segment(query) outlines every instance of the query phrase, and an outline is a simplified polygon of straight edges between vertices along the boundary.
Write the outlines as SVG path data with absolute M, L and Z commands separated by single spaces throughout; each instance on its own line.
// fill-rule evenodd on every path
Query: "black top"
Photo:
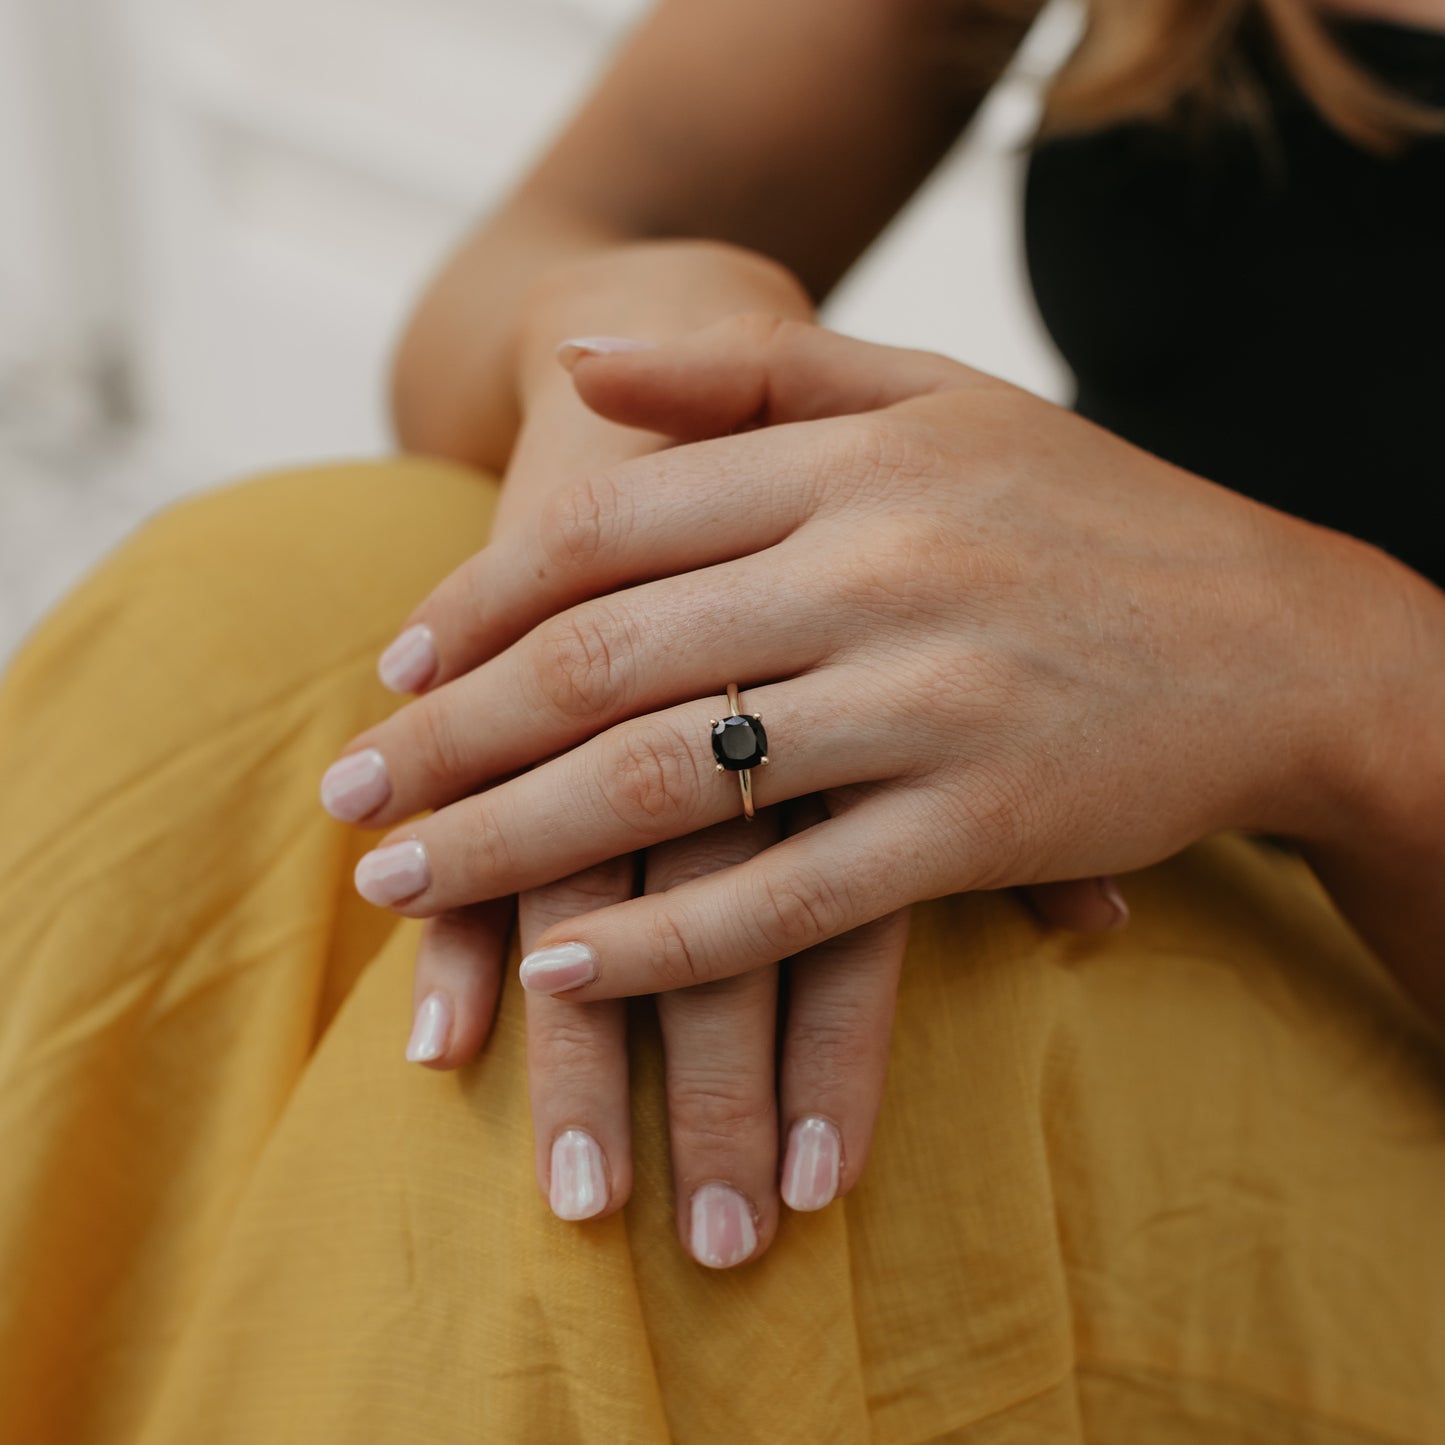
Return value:
M 1031 159 L 1026 194 L 1026 246 L 1033 287 L 1043 319 L 1076 377 L 1079 412 L 1163 458 L 1285 510 L 1377 543 L 1445 586 L 1445 537 L 1439 493 L 1445 492 L 1445 136 L 1415 142 L 1400 157 L 1387 160 L 1353 147 L 1319 117 L 1260 45 L 1255 50 L 1274 115 L 1272 142 L 1239 125 L 1196 134 L 1136 123 L 1041 143 Z M 1385 23 L 1353 22 L 1336 28 L 1342 44 L 1380 78 L 1423 99 L 1445 104 L 1445 34 Z

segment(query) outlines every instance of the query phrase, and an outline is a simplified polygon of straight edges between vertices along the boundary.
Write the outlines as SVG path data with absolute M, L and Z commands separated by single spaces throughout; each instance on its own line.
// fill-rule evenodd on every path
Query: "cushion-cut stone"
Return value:
M 723 719 L 712 729 L 712 745 L 715 760 L 727 770 L 739 771 L 756 767 L 767 752 L 767 738 L 762 722 L 749 716 L 741 715 Z

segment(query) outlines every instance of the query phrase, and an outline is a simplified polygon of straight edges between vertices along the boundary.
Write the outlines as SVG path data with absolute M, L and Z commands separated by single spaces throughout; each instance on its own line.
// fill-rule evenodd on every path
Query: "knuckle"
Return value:
M 466 880 L 475 884 L 478 889 L 477 898 L 496 897 L 507 891 L 506 883 L 515 875 L 514 860 L 505 836 L 483 794 L 471 802 L 460 846 Z
M 625 627 L 610 611 L 597 607 L 572 610 L 546 624 L 538 634 L 536 678 L 544 704 L 565 717 L 594 722 L 620 690 L 623 659 L 631 653 L 625 642 Z
M 629 730 L 620 737 L 604 796 L 623 825 L 650 840 L 656 839 L 658 824 L 682 814 L 699 791 L 696 754 L 675 735 Z
M 815 872 L 795 870 L 781 877 L 764 876 L 761 881 L 758 909 L 759 925 L 769 946 L 776 950 L 778 960 L 800 952 L 840 931 L 846 907 L 841 887 Z
M 706 981 L 700 956 L 689 942 L 680 924 L 669 912 L 659 910 L 647 927 L 649 955 L 654 961 L 654 972 L 664 992 L 693 986 Z
M 951 528 L 935 516 L 924 513 L 904 513 L 878 518 L 861 545 L 840 556 L 830 578 L 835 598 L 845 605 L 886 612 L 905 606 L 911 614 L 930 612 L 956 592 L 960 555 L 959 540 Z
M 549 498 L 542 508 L 539 521 L 541 543 L 548 561 L 558 569 L 572 569 L 589 564 L 602 554 L 624 525 L 622 491 L 616 479 L 602 471 L 585 477 L 581 481 Z
M 878 1028 L 862 1010 L 839 1003 L 823 1008 L 814 1008 L 801 1017 L 795 1016 L 789 1023 L 788 1050 L 797 1067 L 806 1071 L 810 1088 L 815 1093 L 827 1091 L 857 1077 L 859 1059 L 875 1052 Z
M 694 1065 L 669 1072 L 667 1089 L 674 1148 L 680 1143 L 692 1148 L 735 1148 L 750 1135 L 775 1128 L 776 1104 L 770 1091 L 757 1089 L 756 1080 L 738 1069 L 717 1065 L 710 1067 Z
M 764 310 L 753 310 L 741 313 L 732 319 L 731 325 L 743 343 L 751 348 L 764 349 L 789 339 L 791 333 L 806 328 L 801 323 Z
M 631 854 L 581 871 L 567 878 L 528 891 L 524 899 L 528 921 L 540 930 L 590 911 L 625 900 L 633 894 L 633 864 Z
M 722 830 L 708 830 L 684 839 L 654 847 L 648 854 L 648 886 L 653 891 L 664 891 L 714 874 L 747 861 L 761 851 L 761 843 L 738 833 L 738 829 L 728 829 L 724 836 L 717 836 Z
M 530 1022 L 527 1043 L 529 1063 L 533 1073 L 545 1076 L 547 1092 L 554 1096 L 587 1080 L 601 1070 L 611 1071 L 618 1063 L 615 1033 L 605 1027 L 586 1009 L 567 1007 L 546 1009 L 545 1022 Z
M 423 698 L 411 704 L 407 710 L 412 734 L 411 754 L 418 759 L 427 776 L 436 782 L 450 785 L 467 776 L 467 751 L 457 731 L 454 713 L 447 704 L 444 695 Z

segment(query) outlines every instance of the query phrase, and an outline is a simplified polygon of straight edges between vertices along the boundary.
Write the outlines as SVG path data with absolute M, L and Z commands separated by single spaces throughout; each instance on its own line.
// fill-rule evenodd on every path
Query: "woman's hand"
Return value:
M 775 1075 L 777 982 L 774 969 L 667 996 L 658 1003 L 667 1067 L 671 1146 L 683 1240 L 704 1263 L 731 1264 L 762 1251 L 777 1225 L 780 1101 L 789 1145 L 782 1186 L 791 1207 L 819 1208 L 861 1173 L 882 1088 L 894 988 L 907 931 L 902 913 L 835 940 L 793 965 L 781 1088 Z M 527 999 L 528 1054 L 539 1185 L 562 1218 L 583 1218 L 613 1212 L 627 1200 L 631 1175 L 625 1009 L 621 1002 L 579 1012 L 566 1003 L 533 993 Z M 627 248 L 553 272 L 538 289 L 541 310 L 593 321 L 605 320 L 611 305 L 637 315 L 642 280 L 670 314 L 738 311 L 746 298 L 811 313 L 805 299 L 791 295 L 774 265 L 729 247 L 665 244 Z M 511 459 L 492 537 L 497 544 L 532 521 L 545 499 L 574 476 L 661 449 L 665 437 L 607 422 L 582 404 L 547 342 L 539 367 L 536 348 L 524 344 L 526 417 Z M 407 1056 L 434 1068 L 456 1067 L 476 1054 L 494 1017 L 512 901 L 496 900 L 448 911 L 429 920 L 419 947 L 415 981 L 416 1028 Z M 524 949 L 545 929 L 577 914 L 743 861 L 778 837 L 786 821 L 777 807 L 747 826 L 740 818 L 651 849 L 644 859 L 625 854 L 521 894 L 517 914 Z M 421 691 L 442 681 L 423 634 L 409 633 L 383 659 L 383 675 L 399 691 Z M 340 799 L 334 782 L 327 790 L 330 806 L 347 818 L 367 815 L 368 790 Z M 349 774 L 377 782 L 374 757 L 363 750 Z M 818 816 L 818 809 L 797 805 L 788 821 L 796 829 Z M 529 328 L 550 335 L 545 316 Z M 849 1140 L 844 1159 L 838 1122 Z
M 599 472 L 554 497 L 531 533 L 475 557 L 431 600 L 442 657 L 492 660 L 391 719 L 371 740 L 396 765 L 386 817 L 403 818 L 436 792 L 479 786 L 545 756 L 553 760 L 395 832 L 358 870 L 365 895 L 415 917 L 529 886 L 559 872 L 717 824 L 737 812 L 736 788 L 712 772 L 706 725 L 724 681 L 750 682 L 744 703 L 767 721 L 773 764 L 754 775 L 761 803 L 821 793 L 831 816 L 746 862 L 665 892 L 594 911 L 544 933 L 522 967 L 526 987 L 583 1002 L 703 983 L 767 966 L 924 896 L 1140 868 L 1219 828 L 1242 827 L 1307 839 L 1337 837 L 1352 824 L 1357 731 L 1377 728 L 1389 693 L 1367 619 L 1385 616 L 1378 554 L 1178 471 L 1060 409 L 942 358 L 863 345 L 805 326 L 751 320 L 725 324 L 659 350 L 585 359 L 576 366 L 578 392 L 603 416 L 684 436 L 763 426 Z

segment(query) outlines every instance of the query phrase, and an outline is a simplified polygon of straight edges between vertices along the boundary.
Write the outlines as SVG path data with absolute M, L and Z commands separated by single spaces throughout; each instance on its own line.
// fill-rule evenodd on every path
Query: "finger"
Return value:
M 924 394 L 958 386 L 1000 383 L 941 355 L 867 343 L 808 323 L 762 314 L 734 316 L 662 345 L 642 349 L 598 351 L 576 343 L 559 351 L 559 360 L 571 370 L 578 393 L 593 410 L 613 421 L 660 432 L 681 441 L 720 436 L 744 427 L 758 427 L 876 410 Z
M 631 1190 L 630 1107 L 626 1037 L 626 1005 L 621 1001 L 603 1001 L 593 1008 L 577 1009 L 548 996 L 528 995 L 526 1006 L 527 1061 L 538 1185 L 554 1213 L 565 1221 L 602 1217 L 622 1207 Z M 520 924 L 524 949 L 542 931 L 590 909 L 632 896 L 634 860 L 619 858 L 521 896 Z
M 1099 877 L 1031 886 L 1021 890 L 1025 902 L 1032 912 L 1046 925 L 1084 933 L 1109 931 L 1123 927 L 1129 918 L 1129 909 L 1113 877 Z
M 814 948 L 789 962 L 780 1100 L 787 1141 L 780 1186 L 783 1201 L 795 1211 L 819 1210 L 854 1186 L 865 1168 L 882 1099 L 896 994 L 908 932 L 908 909 L 902 909 Z
M 657 1000 L 665 1053 L 670 1145 L 679 1238 L 697 1261 L 712 1268 L 729 1268 L 761 1254 L 769 1246 L 777 1226 L 777 1099 L 775 1088 L 777 969 L 771 967 L 692 989 L 677 990 Z M 752 825 L 740 818 L 648 851 L 646 891 L 659 893 L 753 856 L 779 836 L 777 809 L 759 815 Z M 567 1001 L 551 999 L 555 1008 L 568 1009 Z
M 417 608 L 383 656 L 382 676 L 395 691 L 427 691 L 473 668 L 542 621 L 574 604 L 632 583 L 672 576 L 767 548 L 786 537 L 811 511 L 808 483 L 839 471 L 845 441 L 831 445 L 805 427 L 673 449 L 595 471 L 556 491 L 518 528 L 479 551 L 441 582 Z
M 725 578 L 713 569 L 668 579 L 584 604 L 548 620 L 496 658 L 410 704 L 355 739 L 322 780 L 322 799 L 329 812 L 344 821 L 383 827 L 475 792 L 486 783 L 564 750 L 623 720 L 715 692 L 721 680 L 736 676 L 785 677 L 813 670 L 840 645 L 836 608 L 813 582 L 815 571 L 794 559 L 763 554 L 735 565 Z M 758 627 L 758 599 L 766 589 L 771 609 L 789 618 L 788 627 Z
M 575 1002 L 665 991 L 739 974 L 794 955 L 921 899 L 952 891 L 958 852 L 940 862 L 942 851 L 929 843 L 939 827 L 924 805 L 907 806 L 894 791 L 872 790 L 843 813 L 769 848 L 750 860 L 658 895 L 648 895 L 577 918 L 543 934 L 521 965 L 523 987 L 559 994 Z M 963 853 L 983 856 L 982 839 L 964 838 Z
M 502 898 L 448 912 L 428 921 L 422 932 L 414 973 L 414 1019 L 406 1059 L 441 1071 L 458 1067 L 477 1055 L 491 1030 L 500 993 L 513 914 L 513 899 Z
M 717 773 L 710 720 L 727 716 L 720 700 L 695 702 L 620 724 L 557 758 L 396 830 L 357 863 L 355 883 L 363 898 L 420 918 L 483 899 L 522 891 L 590 866 L 718 823 L 741 811 L 738 778 Z M 833 669 L 743 693 L 745 710 L 765 719 L 769 764 L 750 769 L 756 806 L 837 786 L 871 781 L 897 772 L 897 762 L 887 746 L 860 747 L 858 714 L 837 708 L 838 697 L 864 698 L 877 689 L 861 666 L 856 677 L 847 669 Z M 891 704 L 881 699 L 868 720 L 886 735 Z

